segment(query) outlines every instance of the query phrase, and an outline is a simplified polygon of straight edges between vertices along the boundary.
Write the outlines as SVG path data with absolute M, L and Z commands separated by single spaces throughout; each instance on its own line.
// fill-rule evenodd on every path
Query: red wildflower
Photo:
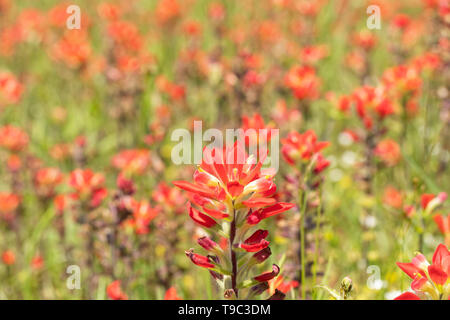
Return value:
M 317 140 L 317 136 L 313 130 L 309 130 L 301 134 L 294 131 L 290 132 L 286 138 L 281 140 L 283 145 L 282 148 L 282 152 L 283 156 L 287 162 L 291 165 L 295 165 L 296 161 L 309 161 L 312 157 L 318 153 L 323 149 L 330 145 L 330 143 L 325 141 L 321 142 Z
M 176 288 L 172 286 L 166 292 L 164 298 L 164 300 L 181 300 L 183 299 L 179 297 L 177 293 Z
M 383 203 L 388 206 L 398 209 L 402 208 L 403 202 L 403 197 L 402 193 L 397 190 L 396 188 L 389 186 L 385 188 L 383 198 Z
M 40 196 L 45 197 L 51 197 L 54 193 L 55 187 L 63 181 L 63 176 L 61 172 L 58 168 L 42 168 L 37 171 L 34 177 L 34 183 L 37 192 Z
M 138 201 L 131 199 L 130 208 L 132 212 L 132 218 L 125 223 L 131 226 L 135 229 L 136 234 L 147 234 L 149 231 L 149 225 L 152 220 L 156 217 L 159 212 L 158 208 L 152 208 L 147 200 Z
M 269 281 L 269 291 L 272 296 L 275 292 L 275 290 L 278 290 L 286 294 L 293 288 L 297 288 L 299 284 L 299 282 L 294 280 L 289 281 L 285 281 L 283 276 L 279 274 L 279 276 Z
M 0 213 L 2 214 L 6 214 L 14 212 L 16 210 L 20 203 L 20 197 L 14 194 L 10 193 L 0 192 Z
M 242 128 L 244 132 L 246 145 L 259 145 L 260 137 L 262 141 L 270 142 L 271 138 L 271 133 L 272 125 L 266 125 L 261 115 L 255 112 L 252 117 L 242 116 Z M 254 131 L 254 134 L 251 133 Z
M 352 97 L 356 104 L 356 110 L 358 115 L 362 120 L 367 129 L 372 129 L 374 118 L 381 120 L 383 120 L 385 117 L 394 113 L 394 108 L 392 103 L 389 99 L 384 88 L 380 87 L 375 87 L 365 86 L 356 89 L 353 93 Z
M 310 100 L 315 99 L 319 96 L 319 92 L 320 80 L 316 75 L 315 69 L 311 67 L 307 66 L 301 67 L 293 67 L 286 75 L 284 79 L 285 84 L 292 92 L 297 99 L 308 99 Z
M 450 288 L 448 284 L 450 280 L 450 252 L 445 245 L 441 244 L 436 248 L 431 265 L 422 254 L 418 254 L 415 258 L 413 258 L 411 263 L 397 263 L 398 267 L 406 273 L 413 281 L 410 288 L 414 291 L 415 295 L 408 294 L 399 296 L 400 299 L 413 298 L 417 297 L 421 299 L 445 300 L 450 299 Z
M 85 31 L 77 30 L 71 30 L 66 32 L 62 38 L 54 45 L 53 50 L 53 54 L 54 58 L 63 62 L 67 65 L 72 68 L 79 68 L 85 66 L 91 56 L 92 49 L 91 49 L 87 34 Z
M 7 250 L 3 252 L 2 257 L 2 261 L 7 265 L 13 265 L 15 263 L 16 259 L 14 252 L 11 250 Z
M 433 216 L 433 218 L 439 229 L 442 234 L 444 235 L 446 244 L 450 247 L 450 213 L 446 216 L 445 216 L 441 214 L 437 214 Z
M 0 72 L 0 108 L 5 105 L 16 103 L 20 100 L 23 91 L 23 87 L 13 74 L 6 72 Z
M 159 0 L 155 10 L 156 18 L 159 24 L 164 25 L 168 25 L 172 24 L 180 17 L 181 13 L 181 8 L 177 0 Z
M 137 52 L 142 48 L 143 42 L 142 36 L 141 36 L 137 27 L 132 23 L 124 21 L 112 21 L 108 27 L 108 34 L 120 47 L 125 48 L 133 52 Z
M 148 168 L 150 164 L 150 151 L 146 149 L 131 149 L 129 150 L 125 150 L 120 152 L 120 153 L 113 157 L 112 161 L 112 165 L 117 168 L 130 175 L 133 174 L 143 174 Z
M 365 50 L 370 50 L 376 45 L 377 41 L 377 40 L 376 36 L 372 32 L 365 30 L 363 30 L 358 33 L 354 34 L 353 38 L 353 42 L 356 46 L 360 47 Z
M 41 270 L 44 265 L 44 259 L 38 254 L 33 257 L 31 262 L 31 266 L 33 270 Z
M 400 147 L 397 142 L 391 139 L 387 139 L 380 141 L 377 145 L 374 150 L 374 155 L 381 159 L 385 164 L 389 166 L 393 166 L 395 165 L 400 161 L 401 157 L 401 152 Z
M 95 173 L 89 169 L 76 169 L 71 172 L 69 179 L 69 185 L 75 189 L 75 193 L 72 195 L 75 199 L 79 199 L 83 201 L 89 201 L 91 207 L 97 207 L 107 195 L 107 190 L 103 187 L 105 179 L 103 175 L 99 173 Z
M 115 20 L 119 19 L 121 14 L 121 10 L 119 6 L 111 3 L 103 2 L 98 5 L 97 10 L 98 13 L 101 18 L 108 20 Z
M 7 125 L 0 128 L 0 146 L 5 148 L 13 152 L 19 152 L 26 148 L 28 144 L 29 140 L 28 135 L 21 129 L 17 127 L 11 125 Z
M 115 280 L 107 286 L 106 291 L 109 298 L 113 300 L 128 300 L 128 298 L 126 294 L 122 291 L 121 287 L 121 283 L 119 280 Z

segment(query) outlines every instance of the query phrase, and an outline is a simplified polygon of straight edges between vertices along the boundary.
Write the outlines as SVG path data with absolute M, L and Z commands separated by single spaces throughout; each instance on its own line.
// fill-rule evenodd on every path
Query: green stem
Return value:
M 306 258 L 305 251 L 305 227 L 304 222 L 306 210 L 307 199 L 307 195 L 305 191 L 301 191 L 301 195 L 300 199 L 301 203 L 300 222 L 300 241 L 301 249 L 300 247 L 301 253 L 300 251 L 301 259 L 301 295 L 302 299 L 306 299 L 306 265 L 305 256 Z

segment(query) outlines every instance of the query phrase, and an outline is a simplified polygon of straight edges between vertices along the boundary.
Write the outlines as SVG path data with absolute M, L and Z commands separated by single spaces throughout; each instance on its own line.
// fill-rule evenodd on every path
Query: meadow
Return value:
M 446 0 L 147 0 L 82 0 L 64 1 L 0 0 L 0 299 L 284 299 L 288 300 L 309 299 L 450 299 L 450 149 L 450 2 Z M 237 129 L 236 139 L 209 149 L 210 135 Z M 182 134 L 190 138 L 179 145 Z

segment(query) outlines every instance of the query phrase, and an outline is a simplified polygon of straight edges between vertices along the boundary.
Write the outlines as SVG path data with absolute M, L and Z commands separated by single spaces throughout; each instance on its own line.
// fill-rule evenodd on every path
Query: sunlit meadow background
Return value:
M 280 129 L 281 139 L 291 130 L 302 132 L 312 128 L 320 140 L 332 142 L 322 153 L 332 163 L 323 173 L 320 228 L 311 230 L 311 240 L 317 250 L 311 254 L 317 274 L 314 280 L 308 276 L 308 298 L 329 299 L 328 293 L 315 285 L 324 285 L 337 289 L 342 278 L 349 276 L 354 284 L 353 299 L 386 299 L 409 287 L 410 282 L 396 265 L 396 261 L 409 261 L 419 248 L 420 231 L 405 214 L 404 205 L 419 206 L 422 193 L 450 192 L 449 151 L 445 149 L 445 133 L 439 88 L 448 88 L 448 64 L 420 74 L 421 86 L 414 115 L 407 117 L 398 112 L 384 119 L 385 132 L 383 138 L 395 139 L 401 150 L 393 165 L 387 165 L 373 155 L 374 173 L 369 182 L 361 181 L 365 144 L 352 139 L 346 130 L 363 135 L 366 129 L 355 111 L 340 111 L 337 97 L 350 94 L 364 83 L 377 87 L 385 70 L 432 52 L 437 54 L 439 31 L 435 8 L 427 7 L 427 1 L 356 1 L 255 0 L 237 1 L 177 0 L 75 1 L 28 0 L 11 1 L 0 0 L 0 73 L 11 73 L 22 87 L 15 100 L 0 99 L 0 127 L 12 125 L 24 131 L 30 139 L 19 151 L 5 148 L 5 136 L 0 135 L 0 192 L 18 195 L 21 203 L 10 213 L 6 197 L 0 201 L 0 250 L 4 257 L 0 265 L 0 299 L 107 299 L 107 286 L 120 279 L 123 292 L 131 299 L 164 299 L 168 290 L 183 299 L 219 299 L 224 295 L 215 288 L 209 272 L 196 266 L 185 257 L 184 251 L 195 246 L 196 228 L 187 214 L 185 192 L 176 193 L 169 201 L 156 192 L 162 181 L 172 190 L 172 180 L 191 180 L 195 165 L 173 165 L 171 133 L 176 128 L 191 129 L 193 120 L 203 120 L 203 128 L 238 128 L 242 126 L 241 116 L 260 114 L 267 125 Z M 157 212 L 144 231 L 138 233 L 132 223 L 115 228 L 112 210 L 118 174 L 125 169 L 113 161 L 122 150 L 149 149 L 148 163 L 132 174 L 136 189 L 135 199 L 146 200 Z M 104 174 L 106 195 L 95 209 L 72 209 L 70 197 L 53 200 L 58 195 L 74 193 L 69 175 L 77 167 Z M 311 64 L 320 82 L 317 96 L 307 100 L 307 111 L 282 80 L 293 66 Z M 272 261 L 289 264 L 289 248 L 295 241 L 283 232 L 283 218 L 295 222 L 296 208 L 264 224 L 271 233 Z M 39 168 L 58 167 L 63 177 L 48 196 L 39 195 L 34 176 Z M 432 218 L 423 225 L 423 253 L 429 257 L 444 239 Z M 65 8 L 71 4 L 79 5 L 82 14 L 81 31 L 67 31 Z M 372 3 L 381 7 L 381 29 L 368 30 L 366 9 Z M 68 265 L 79 265 L 81 272 L 81 290 L 67 289 Z M 280 155 L 280 169 L 275 179 L 279 191 L 284 193 L 286 178 L 293 170 Z M 401 195 L 394 209 L 386 200 L 387 186 L 395 188 Z M 380 282 L 367 286 L 369 265 L 378 266 Z M 369 32 L 369 50 L 354 39 Z M 298 286 L 287 292 L 287 299 L 297 299 L 300 295 Z M 296 272 L 282 274 L 286 281 L 299 281 Z M 395 19 L 400 12 L 409 19 L 406 27 Z M 371 220 L 361 222 L 362 212 L 370 212 Z M 448 202 L 437 211 L 447 214 L 450 210 Z M 318 47 L 310 56 L 303 48 Z M 88 216 L 88 222 L 81 222 L 79 214 Z M 117 237 L 112 250 L 111 235 Z M 115 4 L 116 12 L 104 3 Z

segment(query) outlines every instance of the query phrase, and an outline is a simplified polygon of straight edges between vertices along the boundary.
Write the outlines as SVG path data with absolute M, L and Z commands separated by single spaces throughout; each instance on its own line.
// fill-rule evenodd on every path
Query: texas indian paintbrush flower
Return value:
M 268 230 L 258 229 L 258 222 L 292 208 L 294 204 L 278 202 L 272 197 L 277 189 L 273 181 L 275 171 L 268 169 L 262 169 L 263 156 L 257 162 L 253 155 L 247 156 L 243 146 L 238 141 L 233 145 L 229 145 L 223 148 L 204 149 L 202 163 L 194 174 L 194 183 L 183 181 L 175 181 L 173 185 L 190 192 L 189 216 L 199 225 L 206 229 L 210 235 L 198 239 L 198 243 L 210 254 L 206 256 L 197 254 L 192 249 L 185 252 L 195 265 L 207 268 L 223 289 L 225 298 L 251 299 L 269 288 L 268 282 L 279 274 L 280 269 L 275 263 L 270 271 L 255 276 L 254 267 L 263 262 L 271 255 L 268 240 Z M 228 245 L 224 251 L 214 240 L 222 237 L 227 237 Z
M 424 255 L 420 254 L 420 253 L 415 256 L 410 263 L 396 263 L 413 281 L 411 284 L 411 288 L 414 292 L 414 293 L 407 291 L 396 298 L 396 300 L 450 300 L 450 252 L 444 244 L 440 244 L 436 249 L 432 259 L 432 265 L 428 262 Z

